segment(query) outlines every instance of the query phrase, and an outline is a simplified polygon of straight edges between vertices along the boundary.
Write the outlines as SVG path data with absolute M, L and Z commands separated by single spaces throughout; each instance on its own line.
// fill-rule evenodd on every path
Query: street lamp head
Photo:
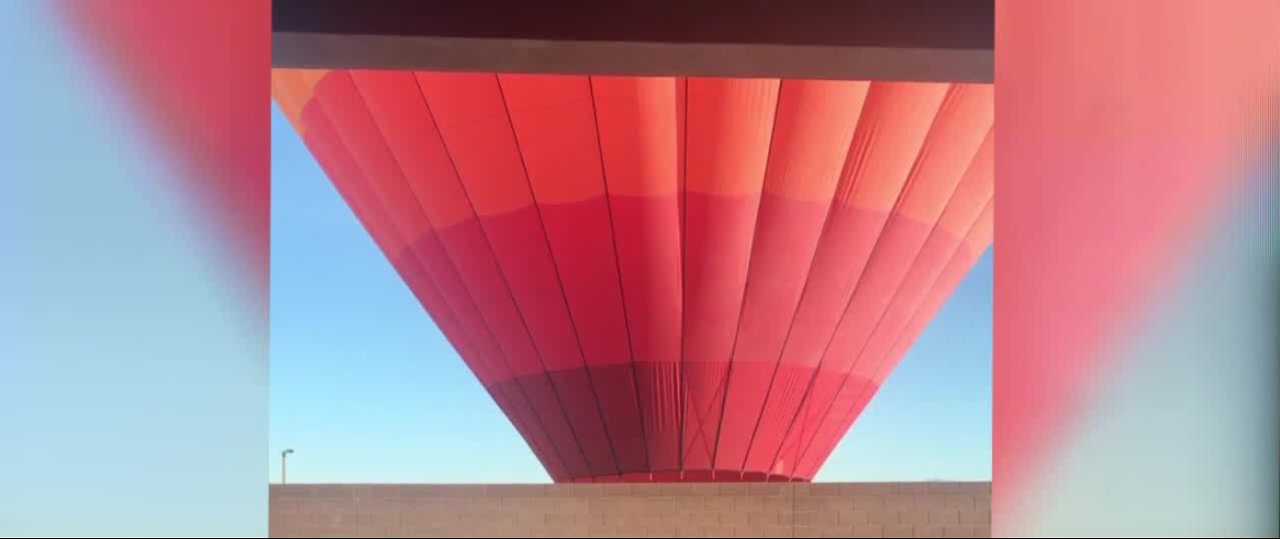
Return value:
M 282 485 L 286 483 L 285 468 L 287 461 L 287 455 L 294 453 L 294 450 L 290 448 L 291 449 L 286 449 L 281 452 L 281 483 Z

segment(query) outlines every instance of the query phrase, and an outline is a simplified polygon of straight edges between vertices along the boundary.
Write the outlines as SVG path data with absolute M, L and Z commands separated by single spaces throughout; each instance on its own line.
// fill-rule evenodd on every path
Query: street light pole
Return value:
M 294 453 L 294 449 L 285 449 L 281 454 L 282 461 L 281 476 L 281 485 L 286 484 L 287 474 L 286 476 L 287 462 L 287 455 Z

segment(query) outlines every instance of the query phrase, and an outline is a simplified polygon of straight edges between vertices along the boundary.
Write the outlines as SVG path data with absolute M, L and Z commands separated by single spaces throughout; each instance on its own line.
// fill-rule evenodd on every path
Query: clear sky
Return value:
M 228 255 L 211 236 L 198 200 L 182 189 L 193 176 L 169 156 L 172 150 L 134 107 L 151 106 L 150 101 L 121 93 L 114 77 L 119 71 L 99 63 L 94 47 L 60 22 L 53 2 L 0 2 L 0 64 L 15 84 L 0 85 L 0 160 L 6 164 L 0 179 L 0 537 L 71 536 L 171 537 L 193 532 L 212 537 L 263 537 L 267 530 L 267 492 L 261 485 L 267 473 L 267 368 L 261 323 L 252 319 L 258 297 L 245 302 L 237 275 L 223 264 Z
M 545 482 L 550 480 L 517 433 L 467 369 L 337 193 L 277 107 L 272 110 L 272 181 L 270 434 L 272 482 L 280 480 L 280 450 L 294 448 L 288 467 L 289 482 Z M 989 249 L 863 413 L 816 478 L 820 481 L 887 480 L 990 480 L 991 441 L 992 262 Z

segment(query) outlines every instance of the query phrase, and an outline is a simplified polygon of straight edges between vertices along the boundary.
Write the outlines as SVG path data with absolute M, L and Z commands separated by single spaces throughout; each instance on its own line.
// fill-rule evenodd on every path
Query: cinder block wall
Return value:
M 272 485 L 270 492 L 270 537 L 990 537 L 990 482 L 977 483 L 649 484 L 496 485 Z

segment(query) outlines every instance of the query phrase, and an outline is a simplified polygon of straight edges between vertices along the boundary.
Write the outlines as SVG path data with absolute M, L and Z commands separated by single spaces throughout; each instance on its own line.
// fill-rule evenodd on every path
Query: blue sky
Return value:
M 544 482 L 550 480 L 524 443 L 461 361 L 334 189 L 280 111 L 272 107 L 272 180 L 270 436 L 272 482 L 280 479 L 279 451 L 293 447 L 288 466 L 289 482 Z M 992 262 L 988 250 L 871 403 L 816 478 L 821 481 L 888 480 L 990 480 L 991 401 Z
M 171 537 L 196 531 L 212 537 L 261 537 L 267 530 L 267 494 L 261 483 L 268 469 L 261 457 L 267 446 L 267 364 L 260 319 L 252 318 L 260 298 L 246 298 L 191 193 L 181 189 L 190 172 L 174 162 L 131 106 L 139 101 L 120 94 L 109 71 L 57 20 L 53 2 L 0 2 L 0 64 L 16 84 L 0 85 L 0 149 L 6 168 L 0 189 L 0 536 L 92 536 Z

